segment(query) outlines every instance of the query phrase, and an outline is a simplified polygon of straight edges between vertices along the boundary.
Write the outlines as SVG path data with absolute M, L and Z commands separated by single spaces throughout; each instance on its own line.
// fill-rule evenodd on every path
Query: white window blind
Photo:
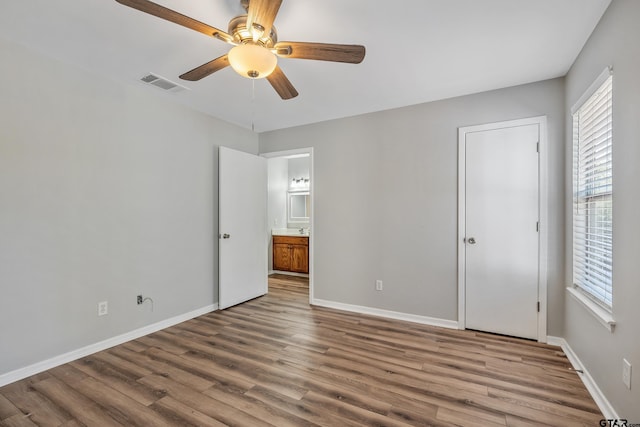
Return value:
M 584 94 L 589 97 L 573 110 L 574 168 L 573 241 L 573 274 L 574 286 L 579 288 L 610 311 L 612 306 L 612 146 L 612 74 L 608 70 L 594 83 L 595 89 L 592 94 Z

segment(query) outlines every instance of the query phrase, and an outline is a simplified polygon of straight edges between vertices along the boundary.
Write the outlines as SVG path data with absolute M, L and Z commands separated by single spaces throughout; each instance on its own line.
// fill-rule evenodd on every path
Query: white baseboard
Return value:
M 563 338 L 557 337 L 547 336 L 547 344 L 560 346 L 566 355 L 573 367 L 577 371 L 582 371 L 582 373 L 578 372 L 578 374 L 600 410 L 603 414 L 605 419 L 618 419 L 620 418 L 604 394 L 600 389 L 595 381 L 584 366 L 577 355 L 569 345 L 567 341 Z
M 0 387 L 89 355 L 158 331 L 219 309 L 217 303 L 128 332 L 40 362 L 0 375 Z M 314 299 L 311 303 L 313 305 L 386 318 L 452 329 L 458 329 L 458 322 L 449 320 L 416 315 L 362 306 L 348 304 L 318 299 Z M 560 346 L 575 370 L 583 372 L 578 374 L 606 419 L 620 419 L 615 410 L 589 373 L 585 368 L 577 355 L 564 338 L 547 336 L 547 344 Z
M 66 363 L 70 362 L 89 355 L 138 338 L 205 314 L 214 311 L 218 309 L 218 304 L 208 305 L 208 306 L 161 321 L 84 347 L 76 350 L 71 351 L 37 363 L 0 375 L 0 387 L 20 380 Z
M 407 321 L 422 324 L 452 329 L 458 329 L 458 322 L 449 320 L 416 315 L 362 306 L 342 303 L 318 299 L 313 299 L 310 304 L 314 305 L 341 310 L 386 318 Z

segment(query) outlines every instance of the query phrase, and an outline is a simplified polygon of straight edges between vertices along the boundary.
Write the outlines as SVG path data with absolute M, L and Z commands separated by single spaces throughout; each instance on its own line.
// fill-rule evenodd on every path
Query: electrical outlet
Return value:
M 108 303 L 107 301 L 103 301 L 98 303 L 98 316 L 103 316 L 108 314 Z
M 376 292 L 377 291 L 382 291 L 383 289 L 383 284 L 382 280 L 376 280 L 375 285 Z
M 136 300 L 138 305 L 141 305 L 143 302 L 143 296 L 141 295 L 137 295 L 137 296 Z
M 631 377 L 632 367 L 630 363 L 625 359 L 623 359 L 623 382 L 629 390 L 630 388 L 631 390 Z

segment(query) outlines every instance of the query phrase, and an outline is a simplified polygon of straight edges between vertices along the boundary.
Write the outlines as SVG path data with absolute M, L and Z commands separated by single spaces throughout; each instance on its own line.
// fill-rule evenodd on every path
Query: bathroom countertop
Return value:
M 277 236 L 293 236 L 308 237 L 309 235 L 309 229 L 307 228 L 304 229 L 304 233 L 300 233 L 299 229 L 295 229 L 292 228 L 288 229 L 272 229 L 272 235 Z

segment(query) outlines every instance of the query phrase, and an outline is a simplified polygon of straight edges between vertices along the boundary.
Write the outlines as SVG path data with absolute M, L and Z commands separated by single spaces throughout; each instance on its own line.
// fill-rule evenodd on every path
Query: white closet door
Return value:
M 539 158 L 537 148 L 540 132 L 539 124 L 528 124 L 466 133 L 464 147 L 466 152 L 465 179 L 465 250 L 466 328 L 534 339 L 538 338 L 538 282 L 539 248 L 538 224 L 539 218 Z

